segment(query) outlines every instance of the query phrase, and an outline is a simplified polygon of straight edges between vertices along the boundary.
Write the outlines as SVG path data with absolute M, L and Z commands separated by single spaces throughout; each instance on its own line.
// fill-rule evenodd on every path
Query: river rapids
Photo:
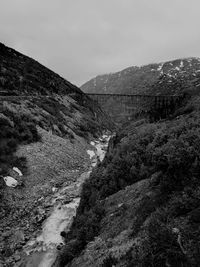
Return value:
M 75 182 L 63 187 L 59 190 L 54 192 L 54 195 L 52 199 L 53 209 L 49 217 L 43 222 L 42 230 L 38 236 L 29 241 L 24 248 L 24 251 L 26 255 L 25 259 L 26 258 L 20 266 L 27 267 L 51 267 L 55 261 L 57 256 L 57 248 L 63 245 L 63 241 L 60 232 L 63 231 L 67 232 L 70 228 L 78 206 L 80 201 L 80 194 L 84 181 L 89 178 L 92 169 L 96 166 L 99 161 L 102 161 L 105 155 L 110 137 L 110 136 L 104 134 L 102 137 L 95 141 L 90 142 L 94 149 L 86 150 L 91 160 L 91 165 L 90 169 L 86 172 L 82 173 L 79 178 Z M 65 201 L 69 195 L 71 200 L 66 203 Z

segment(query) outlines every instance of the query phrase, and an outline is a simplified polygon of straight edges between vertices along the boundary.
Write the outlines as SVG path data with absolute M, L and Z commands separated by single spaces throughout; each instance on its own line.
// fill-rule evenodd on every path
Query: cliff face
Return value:
M 139 67 L 134 66 L 123 70 L 116 73 L 107 74 L 98 76 L 92 79 L 81 86 L 82 90 L 87 93 L 103 93 L 132 94 L 176 94 L 181 93 L 183 89 L 191 86 L 191 85 L 198 85 L 200 80 L 200 59 L 196 58 L 187 58 L 185 59 L 179 59 L 171 61 L 161 63 L 157 64 L 151 64 Z

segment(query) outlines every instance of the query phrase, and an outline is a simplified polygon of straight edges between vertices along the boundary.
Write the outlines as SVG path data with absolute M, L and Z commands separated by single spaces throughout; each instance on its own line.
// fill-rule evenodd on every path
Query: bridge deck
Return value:
M 86 93 L 86 95 L 91 96 L 116 96 L 123 97 L 123 96 L 127 97 L 125 96 L 130 97 L 154 97 L 152 98 L 159 97 L 181 97 L 182 95 L 182 94 L 166 95 L 158 95 L 142 94 L 114 94 L 108 93 L 110 94 L 106 93 L 108 94 L 100 94 L 90 93 Z

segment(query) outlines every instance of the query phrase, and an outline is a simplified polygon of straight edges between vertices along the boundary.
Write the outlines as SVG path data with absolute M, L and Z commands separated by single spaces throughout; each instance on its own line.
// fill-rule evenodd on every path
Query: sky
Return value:
M 101 74 L 115 72 L 134 65 L 138 66 L 165 61 L 178 58 L 193 57 L 200 57 L 200 0 L 0 0 L 0 42 L 1 42 L 37 60 L 71 82 L 79 86 L 94 77 Z

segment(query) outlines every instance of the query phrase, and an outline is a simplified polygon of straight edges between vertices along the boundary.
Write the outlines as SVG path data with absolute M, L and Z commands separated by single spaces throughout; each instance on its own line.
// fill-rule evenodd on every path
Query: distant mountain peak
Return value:
M 152 63 L 147 65 L 139 66 L 141 67 L 133 66 L 129 67 L 115 73 L 106 74 L 97 76 L 84 84 L 81 87 L 82 90 L 87 93 L 118 93 L 132 94 L 141 93 L 139 94 L 152 93 L 155 89 L 157 84 L 162 85 L 162 89 L 160 86 L 160 93 L 168 93 L 172 94 L 179 91 L 184 87 L 183 84 L 187 87 L 187 84 L 194 82 L 194 78 L 199 79 L 200 84 L 200 58 L 196 57 L 190 57 L 188 58 L 184 58 L 176 59 L 169 61 L 157 63 Z M 159 93 L 159 89 L 158 87 L 154 93 Z M 181 80 L 182 86 L 179 86 Z

